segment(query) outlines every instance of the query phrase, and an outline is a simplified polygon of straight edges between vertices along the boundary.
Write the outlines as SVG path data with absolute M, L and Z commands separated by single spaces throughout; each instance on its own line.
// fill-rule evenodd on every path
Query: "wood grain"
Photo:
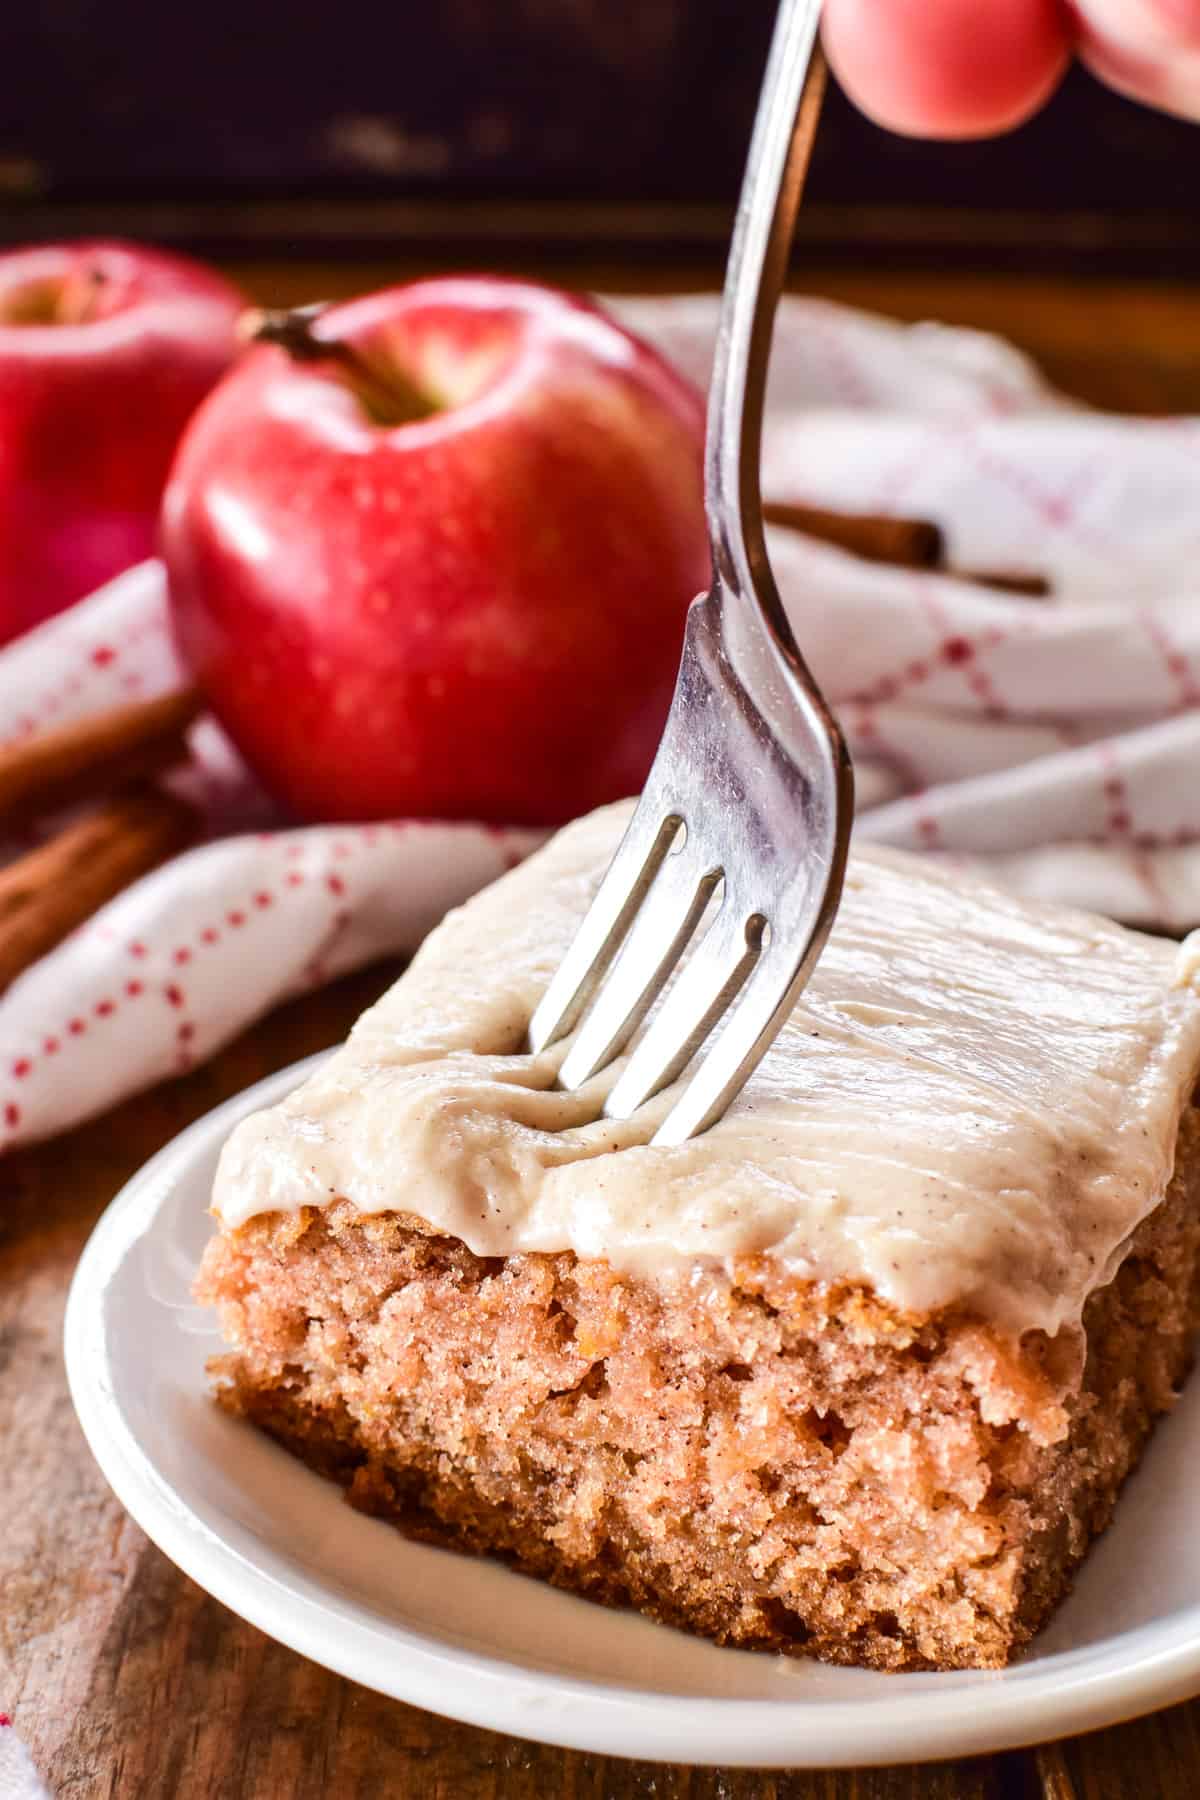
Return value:
M 59 1349 L 65 1288 L 93 1222 L 124 1179 L 189 1120 L 276 1067 L 338 1038 L 395 971 L 376 968 L 275 1012 L 207 1066 L 63 1138 L 0 1162 L 0 1683 L 0 1696 L 61 1800 L 503 1800 L 1143 1800 L 1191 1800 L 1200 1790 L 1200 1701 L 1121 1727 L 1039 1750 L 932 1766 L 823 1773 L 664 1768 L 562 1752 L 442 1720 L 360 1689 L 271 1642 L 202 1593 L 147 1543 L 108 1490 L 84 1445 L 69 1403 Z M 1200 298 L 1162 290 L 1080 293 L 1064 284 L 988 284 L 987 290 L 900 277 L 857 286 L 850 297 L 912 316 L 956 317 L 1010 331 L 1032 348 L 1053 345 L 1085 398 L 1147 409 L 1200 403 Z M 256 272 L 261 299 L 282 302 L 369 285 L 383 271 L 307 270 L 299 292 L 293 274 Z

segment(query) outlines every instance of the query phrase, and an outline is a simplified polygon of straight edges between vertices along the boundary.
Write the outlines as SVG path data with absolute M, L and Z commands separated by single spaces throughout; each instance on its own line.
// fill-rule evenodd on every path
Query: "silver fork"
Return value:
M 720 1118 L 779 1031 L 821 952 L 840 899 L 853 805 L 852 771 L 842 736 L 796 646 L 767 561 L 759 480 L 762 420 L 771 331 L 824 87 L 824 63 L 815 39 L 821 0 L 781 0 L 746 168 L 727 271 L 707 417 L 705 496 L 712 555 L 712 586 L 689 610 L 679 678 L 663 737 L 639 804 L 581 927 L 533 1016 L 528 1040 L 536 1052 L 579 1026 L 558 1078 L 569 1089 L 591 1078 L 623 1051 L 670 979 L 720 886 L 720 908 L 665 996 L 607 1098 L 605 1115 L 624 1119 L 682 1073 L 711 1035 L 710 1045 L 655 1135 L 654 1143 L 678 1144 Z

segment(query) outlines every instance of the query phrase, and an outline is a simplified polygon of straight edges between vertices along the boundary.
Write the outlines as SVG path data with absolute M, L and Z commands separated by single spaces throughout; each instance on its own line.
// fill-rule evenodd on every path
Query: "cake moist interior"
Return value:
M 347 1205 L 263 1215 L 210 1240 L 198 1286 L 235 1348 L 213 1364 L 220 1400 L 344 1486 L 350 1502 L 421 1539 L 496 1556 L 560 1586 L 728 1642 L 886 1669 L 999 1667 L 1029 1638 L 1058 1600 L 1187 1370 L 1200 1307 L 1200 1125 L 1190 1108 L 1181 1127 L 1175 1175 L 1164 1201 L 1141 1225 L 1114 1279 L 1087 1300 L 1082 1336 L 1056 1342 L 1031 1333 L 1015 1347 L 969 1316 L 905 1319 L 861 1289 L 798 1284 L 760 1258 L 728 1278 L 638 1280 L 570 1254 L 482 1258 L 408 1214 L 361 1215 Z M 1064 1366 L 1083 1351 L 1082 1381 Z

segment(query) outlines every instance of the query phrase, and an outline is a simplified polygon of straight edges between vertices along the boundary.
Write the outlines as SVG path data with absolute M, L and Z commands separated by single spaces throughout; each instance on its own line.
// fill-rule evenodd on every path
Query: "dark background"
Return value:
M 10 242 L 50 233 L 114 229 L 217 253 L 323 254 L 529 244 L 564 258 L 608 248 L 649 260 L 686 251 L 719 256 L 742 162 L 774 7 L 772 0 L 393 0 L 297 0 L 289 7 L 230 0 L 187 5 L 131 0 L 30 0 L 5 6 L 0 21 L 0 237 Z M 1002 141 L 969 145 L 915 144 L 876 130 L 834 93 L 822 127 L 801 236 L 828 260 L 872 257 L 1005 268 L 1100 269 L 1168 277 L 1200 268 L 1200 130 L 1120 99 L 1076 71 L 1044 116 Z

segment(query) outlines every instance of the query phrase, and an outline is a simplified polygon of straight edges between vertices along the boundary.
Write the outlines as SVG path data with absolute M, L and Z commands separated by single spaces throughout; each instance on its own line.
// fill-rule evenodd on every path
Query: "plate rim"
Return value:
M 522 1666 L 483 1651 L 439 1644 L 415 1628 L 347 1617 L 337 1635 L 316 1601 L 265 1570 L 212 1531 L 144 1450 L 108 1379 L 103 1300 L 108 1275 L 156 1224 L 178 1175 L 247 1112 L 280 1099 L 331 1053 L 325 1050 L 269 1075 L 195 1120 L 151 1157 L 120 1189 L 93 1227 L 69 1285 L 62 1344 L 71 1399 L 90 1451 L 120 1502 L 150 1540 L 198 1586 L 256 1628 L 325 1668 L 397 1700 L 479 1727 L 583 1752 L 695 1766 L 827 1768 L 883 1766 L 990 1753 L 1076 1735 L 1177 1703 L 1200 1693 L 1200 1606 L 1129 1632 L 1133 1660 L 1122 1667 L 1090 1672 L 1066 1667 L 1080 1652 L 1059 1652 L 1038 1665 L 1047 1676 L 1030 1687 L 986 1681 L 938 1695 L 931 1672 L 928 1698 L 910 1688 L 877 1698 L 747 1699 L 674 1695 Z M 447 1685 L 448 1668 L 468 1677 Z M 348 1605 L 330 1594 L 320 1607 Z M 380 1655 L 387 1643 L 404 1654 Z

